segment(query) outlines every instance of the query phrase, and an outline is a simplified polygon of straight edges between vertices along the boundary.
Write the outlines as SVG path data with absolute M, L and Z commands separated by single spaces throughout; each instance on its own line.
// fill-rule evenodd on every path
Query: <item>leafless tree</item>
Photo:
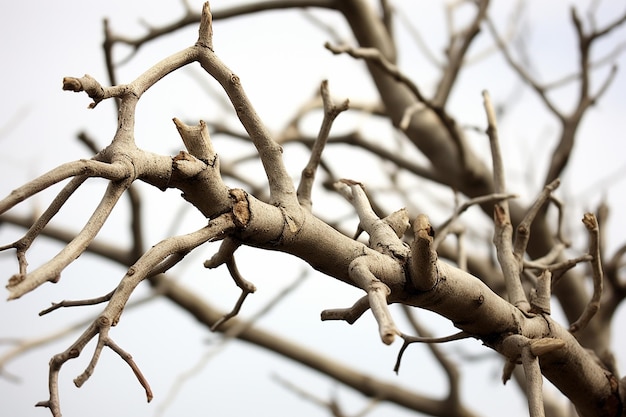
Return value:
M 61 416 L 59 375 L 67 362 L 81 355 L 91 341 L 96 345 L 86 369 L 73 381 L 79 388 L 91 377 L 105 348 L 112 350 L 131 368 L 150 402 L 154 394 L 136 361 L 109 333 L 120 321 L 139 285 L 149 281 L 157 296 L 166 298 L 227 340 L 238 338 L 308 366 L 373 399 L 359 414 L 364 414 L 384 401 L 432 416 L 476 416 L 460 396 L 458 368 L 440 351 L 440 344 L 473 338 L 504 358 L 503 382 L 514 376 L 526 397 L 530 416 L 619 416 L 625 413 L 626 380 L 620 378 L 611 345 L 611 324 L 626 292 L 621 272 L 624 246 L 609 255 L 604 248 L 603 235 L 608 209 L 602 205 L 596 212 L 579 213 L 583 225 L 568 228 L 563 204 L 554 193 L 571 157 L 583 118 L 610 87 L 618 72 L 615 64 L 624 44 L 617 44 L 603 56 L 595 56 L 591 49 L 625 27 L 626 11 L 601 24 L 595 23 L 595 1 L 584 18 L 576 7 L 570 10 L 578 47 L 578 69 L 553 82 L 542 82 L 531 63 L 532 55 L 492 21 L 489 0 L 450 3 L 450 38 L 442 60 L 425 46 L 428 39 L 388 0 L 373 4 L 364 0 L 277 0 L 216 8 L 213 15 L 207 2 L 199 13 L 188 5 L 184 16 L 135 39 L 114 33 L 106 22 L 104 48 L 109 80 L 105 83 L 89 75 L 64 77 L 63 90 L 88 94 L 92 109 L 107 100 L 116 102 L 117 127 L 107 146 L 100 149 L 86 132 L 79 137 L 96 155 L 64 164 L 15 189 L 0 202 L 0 222 L 26 228 L 21 238 L 0 248 L 15 253 L 19 267 L 6 284 L 10 301 L 47 288 L 46 283 L 59 281 L 64 270 L 87 251 L 127 268 L 114 290 L 97 298 L 59 301 L 41 312 L 42 316 L 64 308 L 103 304 L 96 318 L 80 325 L 82 333 L 65 349 L 51 358 L 48 379 L 49 397 L 37 404 Z M 367 369 L 354 369 L 254 326 L 254 322 L 237 317 L 256 288 L 238 269 L 235 253 L 243 246 L 292 255 L 328 277 L 360 289 L 364 295 L 350 307 L 322 310 L 321 319 L 353 323 L 371 311 L 383 344 L 401 340 L 395 371 L 400 371 L 403 354 L 417 343 L 427 344 L 448 378 L 449 389 L 446 398 L 435 398 L 400 385 L 364 375 Z M 326 32 L 328 53 L 347 56 L 362 64 L 380 97 L 376 104 L 332 98 L 330 83 L 324 80 L 315 96 L 294 113 L 282 131 L 272 133 L 247 95 L 242 82 L 214 46 L 213 21 L 247 15 L 261 19 L 263 11 L 301 10 Z M 477 128 L 463 126 L 449 108 L 450 97 L 464 67 L 472 64 L 468 52 L 479 39 L 490 39 L 484 54 L 501 57 L 560 124 L 557 143 L 536 195 L 519 197 L 509 191 L 498 123 L 502 108 L 483 91 L 483 125 Z M 225 94 L 213 92 L 211 96 L 233 110 L 239 125 L 215 118 L 196 123 L 173 118 L 185 150 L 163 155 L 138 146 L 135 125 L 138 105 L 146 92 L 167 76 L 191 64 L 199 64 L 205 77 L 215 79 Z M 214 269 L 224 265 L 241 293 L 232 310 L 225 314 L 167 273 L 187 256 L 212 242 L 221 242 L 204 267 Z M 141 208 L 144 198 L 135 183 L 144 183 L 159 190 L 178 189 L 184 201 L 206 220 L 192 232 L 171 235 L 157 243 L 147 242 Z M 199 26 L 196 42 L 148 67 L 129 83 L 119 80 L 115 48 L 125 46 L 135 51 L 187 26 Z M 106 179 L 108 185 L 88 220 L 75 232 L 50 223 L 74 193 L 94 178 Z M 424 53 L 441 72 L 431 92 L 400 65 L 395 25 L 405 24 Z M 385 187 L 369 187 L 366 179 L 336 176 L 332 153 L 342 145 L 381 164 Z M 115 207 L 126 197 L 131 203 L 130 248 L 100 241 L 98 235 Z M 25 216 L 12 212 L 20 203 L 68 179 L 41 214 Z M 61 251 L 30 271 L 26 255 L 43 236 L 65 243 Z M 459 331 L 447 336 L 432 336 L 413 313 L 422 308 L 449 320 Z M 385 130 L 334 132 L 335 121 L 350 112 L 386 125 Z M 423 212 L 428 205 L 414 199 L 436 199 L 430 185 L 455 192 L 453 206 L 439 205 L 435 226 Z M 324 400 L 278 376 L 281 383 L 338 416 L 348 415 L 335 399 Z M 247 153 L 228 159 L 218 157 L 217 138 L 243 142 Z M 470 207 L 478 223 L 490 218 L 492 245 L 478 243 L 486 236 L 461 221 Z M 312 10 L 344 17 L 353 37 L 347 41 Z M 34 346 L 49 342 L 55 335 L 18 343 L 5 352 L 0 365 Z M 573 86 L 577 94 L 569 111 L 562 110 L 551 93 L 564 85 Z M 284 153 L 293 146 L 307 151 L 297 181 Z M 544 394 L 543 376 L 570 401 L 572 408 Z M 355 224 L 336 214 L 340 195 L 359 219 Z M 583 251 L 570 247 L 568 231 L 587 236 Z M 323 113 L 317 134 L 304 127 L 307 115 Z M 264 181 L 246 173 L 247 163 L 261 162 Z M 453 21 L 459 7 L 472 10 L 460 30 Z M 480 154 L 471 138 L 482 137 L 490 150 L 489 159 Z M 314 214 L 313 204 L 316 193 L 333 199 Z M 565 323 L 550 316 L 556 304 L 563 311 Z M 406 184 L 428 184 L 421 193 Z M 598 84 L 597 71 L 607 70 Z

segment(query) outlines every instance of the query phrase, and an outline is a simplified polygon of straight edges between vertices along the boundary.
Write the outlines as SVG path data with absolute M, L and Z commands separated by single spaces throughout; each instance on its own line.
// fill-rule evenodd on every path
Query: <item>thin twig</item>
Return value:
M 67 184 L 63 188 L 55 197 L 46 210 L 39 216 L 35 222 L 31 221 L 27 228 L 28 230 L 22 238 L 11 244 L 0 247 L 0 250 L 5 250 L 14 247 L 17 251 L 16 255 L 18 259 L 20 276 L 24 276 L 27 272 L 27 264 L 25 256 L 26 251 L 30 248 L 37 236 L 39 236 L 49 222 L 58 212 L 70 197 L 80 186 L 88 178 L 83 176 L 79 176 L 74 178 Z
M 448 62 L 443 71 L 443 73 L 437 86 L 437 90 L 433 99 L 433 103 L 441 107 L 445 106 L 460 71 L 463 66 L 466 54 L 480 30 L 481 23 L 485 19 L 487 10 L 489 4 L 489 0 L 482 0 L 475 2 L 477 10 L 473 19 L 459 34 L 455 34 L 449 37 L 450 42 L 446 49 L 446 53 Z
M 522 311 L 528 311 L 530 307 L 521 283 L 521 259 L 516 259 L 513 252 L 512 240 L 513 236 L 508 200 L 503 200 L 494 205 L 494 222 L 495 226 L 494 237 L 494 243 L 496 247 L 498 260 L 501 266 L 510 302 Z M 493 164 L 494 187 L 497 193 L 506 193 L 506 188 L 504 167 L 500 150 L 497 126 L 494 109 L 488 92 L 484 91 L 483 95 L 488 124 L 487 132 L 490 142 Z
M 448 402 L 457 404 L 461 402 L 460 381 L 459 369 L 444 353 L 439 347 L 437 343 L 427 343 L 428 348 L 439 363 L 446 374 L 449 386 Z M 421 340 L 427 340 L 427 338 L 432 338 L 432 336 L 428 330 L 420 323 L 415 314 L 412 314 L 413 310 L 408 306 L 402 304 L 402 308 L 411 325 L 415 331 L 421 338 Z M 398 374 L 400 365 L 400 357 L 398 357 L 394 371 Z M 406 337 L 410 340 L 410 336 Z
M 26 354 L 32 350 L 58 340 L 79 330 L 83 329 L 94 321 L 98 317 L 91 317 L 45 335 L 12 342 L 15 345 L 9 350 L 0 355 L 0 371 L 13 359 Z M 169 281 L 164 280 L 162 288 L 157 287 L 148 295 L 128 303 L 125 307 L 125 311 L 137 308 L 160 297 L 166 290 L 165 286 L 170 285 Z M 6 343 L 3 339 L 1 342 Z
M 424 105 L 435 113 L 454 142 L 457 146 L 459 154 L 459 160 L 465 163 L 466 147 L 465 140 L 460 132 L 456 122 L 446 111 L 444 107 L 426 97 L 415 83 L 407 76 L 393 63 L 389 61 L 382 52 L 375 48 L 354 48 L 347 46 L 334 46 L 327 42 L 324 46 L 335 54 L 346 53 L 351 56 L 359 59 L 363 59 L 374 63 L 379 66 L 391 76 L 408 87 L 418 102 Z
M 111 339 L 107 337 L 106 341 L 106 345 L 109 347 L 123 359 L 131 369 L 135 375 L 140 384 L 145 390 L 147 402 L 151 402 L 153 398 L 153 394 L 149 384 L 147 380 L 135 362 L 130 354 L 125 351 L 120 347 Z
M 521 262 L 524 256 L 530 237 L 531 226 L 537 214 L 545 205 L 545 203 L 549 200 L 551 193 L 560 185 L 560 180 L 556 179 L 549 184 L 545 186 L 533 204 L 528 210 L 525 216 L 516 228 L 515 241 L 513 245 L 513 252 L 516 259 Z
M 242 291 L 235 305 L 232 310 L 211 326 L 211 331 L 217 330 L 221 324 L 236 316 L 239 312 L 244 302 L 248 295 L 256 291 L 256 287 L 250 282 L 244 279 L 241 275 L 236 265 L 234 257 L 234 253 L 242 243 L 232 238 L 226 238 L 222 243 L 217 253 L 210 259 L 204 262 L 204 268 L 216 268 L 225 263 L 229 272 L 235 283 Z
M 615 64 L 595 94 L 590 91 L 591 79 L 591 71 L 595 65 L 591 60 L 591 47 L 597 39 L 608 34 L 619 26 L 626 22 L 626 13 L 617 17 L 614 21 L 608 24 L 602 29 L 594 29 L 587 34 L 583 28 L 583 24 L 574 8 L 572 8 L 571 15 L 572 23 L 576 32 L 580 57 L 580 73 L 578 77 L 580 81 L 578 88 L 578 99 L 574 109 L 568 115 L 559 110 L 548 94 L 549 90 L 561 85 L 562 79 L 552 84 L 541 84 L 520 64 L 515 60 L 497 32 L 494 24 L 489 18 L 485 19 L 489 29 L 500 48 L 507 62 L 518 74 L 523 81 L 532 88 L 554 116 L 561 122 L 561 133 L 557 146 L 553 152 L 550 165 L 544 183 L 547 184 L 558 178 L 569 161 L 575 141 L 575 135 L 586 111 L 590 106 L 594 105 L 607 90 L 609 86 L 614 79 L 616 71 Z M 622 48 L 615 48 L 615 54 L 621 53 Z M 615 60 L 617 55 L 612 56 Z M 602 61 L 606 60 L 605 56 Z
M 359 227 L 370 235 L 369 246 L 373 249 L 377 251 L 401 260 L 408 258 L 409 253 L 409 249 L 405 243 L 400 238 L 408 228 L 410 226 L 407 213 L 404 211 L 397 212 L 399 216 L 398 227 L 403 230 L 397 231 L 386 222 L 379 218 L 373 210 L 370 202 L 361 183 L 350 180 L 341 180 L 335 183 L 335 189 L 340 193 L 355 207 L 359 220 Z
M 321 316 L 321 321 L 334 320 L 340 320 L 345 321 L 350 324 L 354 324 L 369 308 L 369 301 L 367 296 L 365 296 L 356 301 L 350 308 L 340 309 L 327 309 L 322 311 Z
M 22 186 L 14 190 L 6 197 L 0 201 L 0 214 L 5 212 L 26 199 L 48 188 L 53 185 L 71 177 L 98 177 L 108 179 L 112 181 L 122 180 L 128 176 L 128 167 L 123 164 L 117 163 L 112 164 L 91 160 L 85 160 L 83 159 L 63 164 L 57 167 Z
M 80 306 L 93 305 L 109 301 L 111 298 L 115 290 L 114 290 L 102 296 L 89 299 L 79 300 L 64 300 L 58 303 L 52 303 L 52 306 L 39 312 L 39 316 L 45 315 L 60 308 Z
M 341 112 L 348 110 L 349 102 L 346 98 L 341 104 L 336 105 L 330 96 L 328 85 L 328 81 L 324 80 L 321 84 L 320 90 L 324 108 L 324 114 L 319 133 L 312 147 L 310 156 L 306 166 L 302 171 L 300 182 L 297 191 L 298 200 L 301 206 L 310 211 L 312 206 L 311 193 L 317 169 L 321 161 L 321 155 L 327 142 L 333 122 Z
M 179 374 L 167 396 L 157 410 L 155 414 L 157 416 L 163 415 L 168 407 L 172 403 L 185 382 L 202 370 L 206 367 L 207 363 L 223 350 L 227 345 L 231 341 L 246 331 L 253 327 L 255 323 L 268 313 L 299 286 L 303 283 L 308 275 L 304 270 L 293 282 L 283 289 L 268 301 L 263 308 L 256 313 L 250 320 L 238 322 L 223 333 L 223 337 L 220 339 L 218 344 L 213 346 L 199 359 L 197 363 L 186 371 Z
M 449 336 L 441 337 L 420 337 L 401 334 L 401 336 L 404 341 L 403 345 L 399 351 L 396 363 L 394 367 L 394 372 L 398 373 L 402 358 L 403 355 L 409 345 L 413 343 L 426 343 L 430 344 L 435 343 L 445 343 L 453 341 L 465 339 L 472 336 L 462 331 Z
M 53 258 L 32 272 L 24 276 L 14 276 L 7 287 L 10 292 L 9 299 L 15 299 L 33 290 L 45 282 L 53 280 L 58 280 L 61 271 L 82 254 L 101 228 L 121 196 L 127 188 L 129 184 L 128 182 L 119 182 L 117 183 L 110 183 L 98 206 L 78 235 Z
M 600 303 L 603 289 L 603 273 L 600 256 L 600 240 L 598 224 L 595 216 L 591 213 L 586 213 L 582 220 L 590 235 L 589 253 L 592 257 L 590 262 L 591 266 L 593 282 L 593 294 L 591 299 L 588 303 L 583 312 L 576 322 L 572 323 L 570 327 L 570 332 L 574 333 L 585 328 L 588 323 L 596 313 L 600 307 Z
M 485 203 L 496 202 L 508 199 L 517 198 L 517 194 L 504 194 L 494 193 L 484 196 L 477 197 L 466 201 L 456 207 L 453 214 L 437 228 L 437 232 L 435 236 L 433 244 L 436 249 L 449 233 L 450 228 L 459 217 L 463 213 L 469 208 L 475 205 L 480 205 Z

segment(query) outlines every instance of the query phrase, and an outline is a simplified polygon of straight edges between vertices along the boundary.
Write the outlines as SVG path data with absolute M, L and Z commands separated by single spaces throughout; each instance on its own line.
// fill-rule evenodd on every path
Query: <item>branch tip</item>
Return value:
M 198 46 L 205 47 L 213 51 L 213 39 L 212 20 L 212 16 L 210 6 L 208 1 L 203 4 L 201 19 L 200 23 L 198 40 L 196 44 Z

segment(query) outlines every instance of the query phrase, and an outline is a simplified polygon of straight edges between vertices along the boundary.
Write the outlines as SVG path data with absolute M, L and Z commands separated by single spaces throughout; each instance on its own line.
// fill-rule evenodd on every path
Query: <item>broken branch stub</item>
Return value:
M 437 265 L 437 255 L 433 247 L 433 241 L 435 232 L 429 221 L 427 216 L 420 214 L 414 219 L 413 228 L 414 239 L 411 245 L 410 279 L 414 287 L 419 291 L 429 291 L 435 287 L 439 279 L 439 275 Z

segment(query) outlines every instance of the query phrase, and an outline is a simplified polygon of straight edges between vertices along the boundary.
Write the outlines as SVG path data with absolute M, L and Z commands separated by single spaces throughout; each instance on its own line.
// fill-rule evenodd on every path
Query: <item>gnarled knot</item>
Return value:
M 244 190 L 240 189 L 232 189 L 228 191 L 233 203 L 232 212 L 235 225 L 239 228 L 244 228 L 248 225 L 250 218 L 250 212 L 249 203 L 247 198 L 247 194 Z
M 97 320 L 97 323 L 99 327 L 107 327 L 111 326 L 111 322 L 108 317 L 104 316 L 100 316 Z

